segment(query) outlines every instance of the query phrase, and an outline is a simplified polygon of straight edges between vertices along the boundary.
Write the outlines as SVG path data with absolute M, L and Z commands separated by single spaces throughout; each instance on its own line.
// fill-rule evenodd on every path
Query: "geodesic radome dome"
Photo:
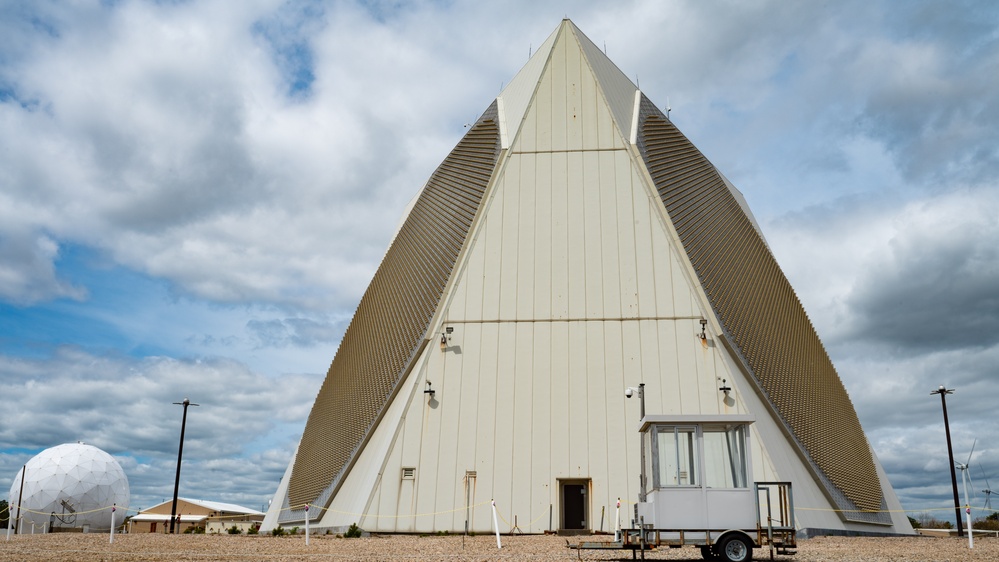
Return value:
M 49 522 L 53 528 L 88 528 L 94 531 L 111 529 L 112 506 L 116 506 L 115 525 L 120 525 L 125 516 L 130 499 L 128 481 L 121 466 L 111 455 L 96 447 L 80 442 L 60 445 L 44 450 L 30 460 L 14 479 L 9 496 L 12 515 L 16 517 L 19 503 L 22 532 L 30 532 L 32 521 L 39 532 Z M 22 476 L 24 480 L 22 496 Z

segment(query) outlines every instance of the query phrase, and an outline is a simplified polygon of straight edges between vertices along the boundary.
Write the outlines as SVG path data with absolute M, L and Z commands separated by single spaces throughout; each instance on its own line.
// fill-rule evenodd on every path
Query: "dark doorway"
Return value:
M 585 480 L 567 480 L 561 482 L 562 524 L 561 529 L 569 531 L 582 531 L 588 529 L 588 494 L 589 482 Z

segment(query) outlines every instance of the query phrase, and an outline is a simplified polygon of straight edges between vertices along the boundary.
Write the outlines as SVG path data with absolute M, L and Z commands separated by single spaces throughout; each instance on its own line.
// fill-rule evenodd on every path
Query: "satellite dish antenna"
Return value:
M 62 514 L 56 514 L 52 511 L 52 515 L 62 523 L 68 525 L 73 525 L 76 521 L 77 517 L 76 510 L 66 499 L 62 499 L 60 502 L 63 508 Z
M 980 462 L 980 468 L 983 474 L 983 478 L 985 479 L 986 483 L 986 488 L 982 492 L 986 497 L 984 507 L 987 510 L 991 510 L 990 495 L 992 492 L 984 469 Z

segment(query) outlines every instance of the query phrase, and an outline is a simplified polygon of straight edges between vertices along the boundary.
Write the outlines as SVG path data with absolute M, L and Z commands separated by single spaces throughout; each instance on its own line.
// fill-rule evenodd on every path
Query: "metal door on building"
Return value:
M 589 505 L 588 496 L 589 480 L 563 480 L 561 484 L 561 504 L 562 508 L 561 529 L 566 530 L 583 530 L 588 529 L 588 517 Z

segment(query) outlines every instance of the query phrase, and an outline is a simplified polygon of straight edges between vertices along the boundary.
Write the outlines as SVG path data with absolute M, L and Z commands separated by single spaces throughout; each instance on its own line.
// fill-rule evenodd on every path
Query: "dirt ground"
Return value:
M 108 535 L 86 534 L 15 535 L 8 540 L 5 534 L 0 534 L 0 560 L 26 562 L 59 561 L 192 561 L 413 560 L 476 560 L 577 560 L 631 560 L 631 553 L 587 550 L 581 551 L 566 548 L 566 538 L 553 536 L 502 536 L 502 549 L 498 549 L 495 536 L 406 536 L 390 535 L 348 539 L 314 535 L 306 546 L 304 536 L 161 535 L 153 534 L 116 535 L 112 544 Z M 924 561 L 999 561 L 999 538 L 976 538 L 973 551 L 968 549 L 967 539 L 918 537 L 906 538 L 858 538 L 821 537 L 800 541 L 797 556 L 775 556 L 779 562 Z M 701 560 L 699 550 L 692 548 L 659 550 L 645 554 L 647 560 Z M 753 560 L 770 560 L 769 550 L 755 550 Z M 569 536 L 568 541 L 574 545 L 580 539 Z

